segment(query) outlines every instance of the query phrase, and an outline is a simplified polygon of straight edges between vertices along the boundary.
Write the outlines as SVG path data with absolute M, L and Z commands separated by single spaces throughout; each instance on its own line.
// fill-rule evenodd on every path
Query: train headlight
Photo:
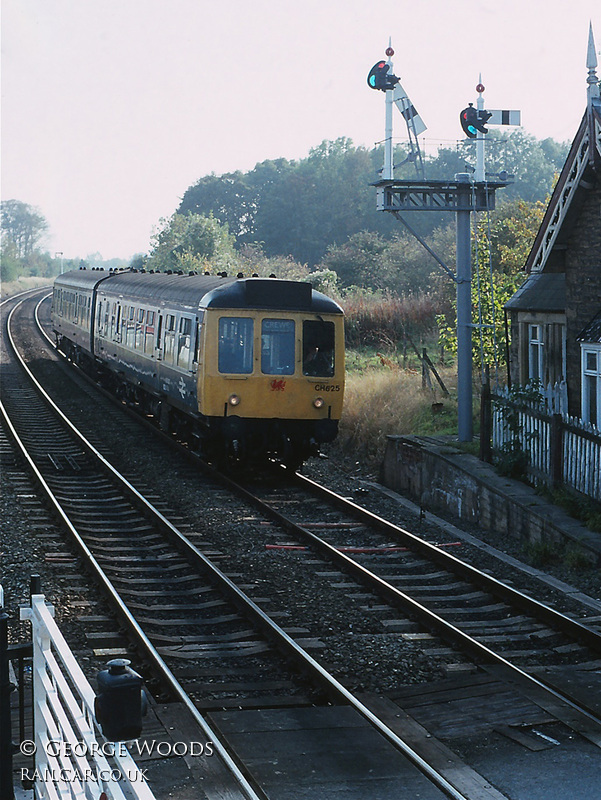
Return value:
M 240 397 L 235 394 L 231 394 L 228 399 L 228 403 L 232 406 L 238 406 L 240 402 Z
M 320 409 L 324 406 L 324 402 L 323 398 L 319 397 L 318 397 L 313 400 L 313 405 L 316 409 Z

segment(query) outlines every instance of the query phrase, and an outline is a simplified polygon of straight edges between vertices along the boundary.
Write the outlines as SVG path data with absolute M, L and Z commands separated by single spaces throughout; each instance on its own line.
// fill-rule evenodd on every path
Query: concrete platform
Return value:
M 384 486 L 407 495 L 423 509 L 450 513 L 460 519 L 477 525 L 484 529 L 498 532 L 534 543 L 545 542 L 555 545 L 564 545 L 578 552 L 593 565 L 601 564 L 601 535 L 590 530 L 536 492 L 530 485 L 498 475 L 493 466 L 459 449 L 449 437 L 407 436 L 387 436 L 387 445 L 381 471 L 381 479 Z

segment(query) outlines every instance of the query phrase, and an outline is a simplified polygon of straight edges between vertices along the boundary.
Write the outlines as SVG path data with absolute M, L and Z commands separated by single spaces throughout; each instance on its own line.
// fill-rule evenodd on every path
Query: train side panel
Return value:
M 68 355 L 75 356 L 78 348 L 89 356 L 93 355 L 93 335 L 95 312 L 94 298 L 96 287 L 108 277 L 108 273 L 92 270 L 82 270 L 75 272 L 70 272 L 57 277 L 54 281 L 51 315 L 53 327 L 59 343 L 63 343 L 65 350 L 69 350 Z
M 190 307 L 138 298 L 129 298 L 118 295 L 109 284 L 104 290 L 99 292 L 95 347 L 98 356 L 110 370 L 128 382 L 160 397 L 167 398 L 174 406 L 192 413 L 197 411 L 196 391 L 198 347 L 198 333 L 202 320 L 202 313 Z

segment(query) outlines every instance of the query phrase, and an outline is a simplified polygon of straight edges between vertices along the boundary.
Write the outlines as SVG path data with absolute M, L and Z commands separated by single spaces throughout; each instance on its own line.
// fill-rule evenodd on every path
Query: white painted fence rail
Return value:
M 508 392 L 495 390 L 492 400 L 492 446 L 499 452 L 518 440 L 520 449 L 528 455 L 528 473 L 534 481 L 554 485 L 563 484 L 601 502 L 601 431 L 595 426 L 564 414 L 550 413 L 537 406 L 513 403 Z M 508 424 L 507 414 L 510 408 L 515 416 L 513 427 Z
M 35 782 L 35 797 L 41 800 L 98 800 L 104 795 L 109 800 L 155 800 L 154 795 L 123 742 L 107 742 L 100 732 L 94 717 L 94 692 L 74 657 L 53 618 L 53 608 L 46 605 L 44 595 L 34 594 L 31 601 L 31 607 L 21 608 L 21 618 L 32 622 L 33 658 L 33 702 L 34 740 L 25 744 L 35 751 L 35 770 L 26 772 Z

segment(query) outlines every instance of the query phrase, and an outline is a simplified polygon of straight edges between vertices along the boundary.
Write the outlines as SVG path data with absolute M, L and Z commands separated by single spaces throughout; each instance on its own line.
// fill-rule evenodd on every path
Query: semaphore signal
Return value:
M 410 154 L 404 161 L 411 161 L 415 164 L 418 175 L 423 178 L 423 166 L 421 154 L 417 137 L 424 132 L 427 128 L 402 86 L 399 79 L 393 72 L 393 64 L 391 59 L 394 54 L 394 50 L 390 43 L 385 52 L 388 57 L 387 61 L 381 60 L 374 65 L 368 74 L 367 79 L 368 86 L 373 89 L 384 91 L 386 99 L 386 116 L 384 164 L 382 174 L 383 179 L 390 180 L 394 179 L 393 148 L 393 104 L 399 110 L 406 123 L 409 137 Z

